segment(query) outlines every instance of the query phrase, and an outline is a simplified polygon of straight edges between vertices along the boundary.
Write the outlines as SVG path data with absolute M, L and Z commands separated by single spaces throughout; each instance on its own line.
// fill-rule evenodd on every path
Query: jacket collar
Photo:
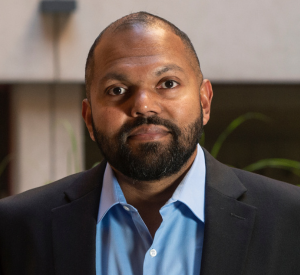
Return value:
M 206 185 L 205 208 L 205 219 L 204 240 L 201 267 L 201 275 L 218 274 L 242 274 L 245 263 L 254 223 L 256 211 L 255 207 L 246 204 L 240 201 L 240 200 L 247 190 L 235 174 L 232 169 L 220 163 L 211 156 L 208 152 L 204 150 L 206 162 Z
M 206 149 L 203 148 L 205 154 L 206 172 L 206 186 L 214 189 L 218 192 L 224 195 L 232 198 L 237 199 L 244 194 L 247 190 L 243 184 L 240 181 L 233 171 L 228 166 L 221 163 L 214 158 L 208 153 Z
M 77 178 L 65 192 L 68 203 L 62 206 L 52 209 L 52 224 L 53 246 L 55 274 L 60 275 L 70 274 L 75 275 L 95 275 L 95 249 L 96 227 L 96 222 L 104 171 L 106 162 L 102 162 L 100 165 L 88 171 L 84 172 Z
M 100 164 L 93 168 L 87 171 L 83 172 L 82 173 L 81 177 L 79 177 L 73 182 L 69 188 L 65 190 L 65 194 L 69 201 L 73 201 L 85 195 L 95 189 L 101 185 L 102 187 L 103 177 L 107 161 L 102 161 Z

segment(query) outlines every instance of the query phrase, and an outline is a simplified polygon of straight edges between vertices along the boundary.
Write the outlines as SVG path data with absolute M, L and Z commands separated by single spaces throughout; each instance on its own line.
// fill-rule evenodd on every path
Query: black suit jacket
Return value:
M 225 166 L 217 161 L 205 152 L 207 173 L 206 178 L 204 243 L 201 270 L 201 275 L 241 274 L 254 275 L 296 275 L 300 274 L 300 188 L 254 174 Z M 29 275 L 95 275 L 95 248 L 96 222 L 105 163 L 88 171 L 70 176 L 51 184 L 25 192 L 21 194 L 0 200 L 0 265 L 1 275 L 12 275 L 16 274 Z

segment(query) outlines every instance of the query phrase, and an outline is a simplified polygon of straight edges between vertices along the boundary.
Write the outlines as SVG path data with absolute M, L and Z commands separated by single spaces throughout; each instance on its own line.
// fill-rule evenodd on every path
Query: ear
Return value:
M 90 136 L 93 141 L 95 141 L 94 132 L 93 134 L 92 119 L 92 113 L 90 103 L 87 98 L 83 100 L 82 105 L 82 116 L 85 122 L 87 128 L 89 132 Z
M 210 117 L 211 103 L 213 95 L 213 92 L 211 83 L 208 79 L 204 79 L 200 88 L 200 98 L 202 106 L 203 112 L 203 125 L 206 125 L 208 122 Z

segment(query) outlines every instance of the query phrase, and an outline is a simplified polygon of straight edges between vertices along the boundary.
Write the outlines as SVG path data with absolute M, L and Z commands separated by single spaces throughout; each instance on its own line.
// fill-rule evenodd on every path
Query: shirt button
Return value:
M 130 211 L 130 208 L 129 207 L 124 205 L 123 207 L 126 211 Z
M 157 255 L 157 251 L 155 249 L 151 249 L 150 252 L 151 257 L 155 257 Z

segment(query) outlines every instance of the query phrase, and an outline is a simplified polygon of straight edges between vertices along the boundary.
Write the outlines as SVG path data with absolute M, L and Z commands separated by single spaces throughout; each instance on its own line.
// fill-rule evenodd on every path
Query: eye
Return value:
M 111 88 L 108 92 L 108 94 L 113 95 L 121 95 L 125 93 L 126 91 L 126 89 L 121 87 L 113 87 L 115 88 Z
M 176 81 L 172 80 L 166 80 L 168 81 L 164 81 L 161 85 L 161 88 L 166 89 L 170 89 L 174 88 L 179 85 Z

